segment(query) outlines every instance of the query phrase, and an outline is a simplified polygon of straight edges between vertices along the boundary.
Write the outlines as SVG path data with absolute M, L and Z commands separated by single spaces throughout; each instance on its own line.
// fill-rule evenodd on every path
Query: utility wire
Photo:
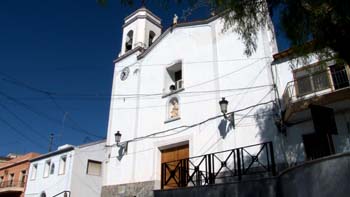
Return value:
M 2 79 L 15 85 L 23 87 L 35 92 L 43 94 L 49 98 L 59 110 L 63 113 L 65 112 L 61 106 L 56 102 L 53 96 L 55 93 L 44 90 L 39 89 L 31 86 L 12 77 L 2 72 L 0 72 L 0 74 L 6 77 L 7 78 L 2 78 Z M 103 138 L 103 137 L 93 134 L 80 127 L 78 131 L 82 131 L 86 134 L 93 136 L 97 138 Z M 13 98 L 8 97 L 3 93 L 0 92 L 0 94 L 1 94 L 6 97 L 9 98 L 17 103 L 18 103 L 15 98 L 11 97 Z M 45 115 L 46 118 L 52 121 L 57 123 L 57 120 L 50 118 L 49 119 L 47 115 Z M 26 104 L 22 103 L 20 104 L 23 106 Z M 33 110 L 29 110 L 32 111 L 33 113 Z M 27 109 L 29 108 L 27 107 L 26 107 Z M 38 114 L 37 111 L 36 114 Z
M 224 115 L 219 115 L 212 117 L 200 122 L 190 125 L 184 125 L 176 127 L 158 132 L 153 133 L 148 135 L 143 136 L 134 138 L 130 140 L 126 141 L 127 142 L 131 142 L 138 141 L 143 139 L 152 137 L 157 135 L 166 133 L 172 131 L 180 129 L 184 129 L 180 131 L 175 133 L 174 134 L 174 135 L 184 131 L 190 128 L 192 128 L 200 125 L 212 120 L 222 117 L 224 117 Z M 266 105 L 270 103 L 271 103 L 275 102 L 273 100 L 271 101 L 261 103 L 263 102 L 261 102 L 257 104 L 240 109 L 233 111 L 227 113 L 226 115 L 243 111 L 253 108 L 258 107 L 256 106 Z
M 37 115 L 42 117 L 48 120 L 57 124 L 61 125 L 61 121 L 55 119 L 51 117 L 46 114 L 37 111 L 28 105 L 24 103 L 19 101 L 15 98 L 8 95 L 0 91 L 0 95 L 1 95 L 15 103 L 32 112 L 33 113 L 37 114 Z M 77 131 L 81 133 L 87 134 L 88 135 L 93 136 L 99 139 L 104 139 L 104 137 L 102 137 L 88 131 L 84 130 L 77 129 L 76 127 L 69 125 L 69 127 L 75 131 Z
M 126 110 L 143 109 L 147 109 L 158 108 L 162 108 L 166 106 L 166 105 L 162 104 L 164 105 L 152 105 L 140 107 L 116 107 L 111 109 L 116 110 Z M 185 105 L 195 103 L 203 102 L 213 100 L 217 100 L 216 96 L 215 98 L 204 99 L 198 100 L 187 102 L 181 103 L 181 105 Z M 229 98 L 230 97 L 239 95 L 243 94 L 247 94 L 247 92 L 243 93 L 239 93 L 227 95 L 225 97 Z M 261 89 L 256 89 L 258 90 L 252 91 L 249 93 L 254 92 L 259 90 Z M 266 87 L 270 87 L 272 86 L 268 86 Z
M 143 96 L 145 100 L 154 100 L 159 99 L 159 96 L 163 96 L 165 94 L 161 93 L 157 93 L 153 94 L 121 94 L 108 96 L 96 95 L 93 96 L 91 95 L 73 96 L 59 96 L 43 97 L 16 97 L 17 99 L 26 100 L 45 100 L 49 99 L 52 100 L 52 98 L 57 99 L 68 99 L 87 100 L 91 99 L 98 100 L 113 99 L 111 100 L 117 99 L 121 100 L 138 98 L 136 97 L 139 96 Z M 266 87 L 270 87 L 273 85 L 258 85 L 260 86 L 256 86 L 241 88 L 235 88 L 229 89 L 215 90 L 199 91 L 195 91 L 191 92 L 187 91 L 177 93 L 177 95 L 181 95 L 185 97 L 196 97 L 220 92 L 223 93 L 225 92 L 240 91 L 258 89 Z M 92 98 L 94 97 L 99 97 L 97 98 Z
M 2 122 L 15 132 L 17 135 L 26 141 L 28 140 L 30 142 L 34 145 L 36 145 L 38 147 L 46 149 L 47 148 L 42 145 L 37 143 L 30 138 L 23 132 L 19 130 L 4 119 L 0 117 L 0 121 Z
M 48 138 L 49 137 L 45 136 L 35 129 L 28 123 L 18 116 L 15 112 L 11 111 L 8 107 L 0 102 L 0 106 L 6 111 L 16 118 L 16 119 L 28 128 L 34 132 L 32 133 L 34 133 L 38 136 L 45 140 L 48 140 Z
M 2 78 L 2 80 L 9 82 L 15 85 L 20 86 L 39 93 L 49 96 L 62 97 L 76 96 L 79 97 L 89 97 L 106 96 L 110 97 L 110 95 L 96 94 L 66 94 L 54 92 L 51 92 L 37 88 L 31 86 L 23 82 L 21 82 L 10 76 L 2 72 L 0 72 L 0 74 L 6 77 L 12 79 L 10 80 L 6 80 L 6 78 Z M 215 78 L 186 87 L 187 90 L 191 88 L 196 87 L 218 80 L 248 68 L 252 66 L 256 63 L 260 61 L 262 58 L 258 58 L 257 60 L 249 64 L 243 66 L 233 71 Z M 126 97 L 137 97 L 141 96 L 145 97 L 152 96 L 160 96 L 164 94 L 165 93 L 144 93 L 142 94 L 115 94 L 111 95 L 112 99 L 114 97 L 124 97 L 123 100 Z M 187 92 L 179 93 L 180 94 L 192 94 L 203 93 L 203 91 L 193 92 L 185 91 Z M 207 91 L 208 93 L 220 91 L 220 90 L 214 90 L 212 91 Z M 223 91 L 230 91 L 230 89 L 226 89 L 228 90 L 221 90 Z M 244 88 L 238 88 L 241 90 Z
M 270 58 L 272 57 L 260 57 L 256 58 L 241 58 L 222 60 L 218 60 L 212 61 L 214 60 L 195 61 L 185 61 L 181 63 L 184 65 L 202 64 L 205 63 L 213 63 L 230 62 L 244 61 L 261 60 Z M 125 67 L 129 67 L 139 65 L 142 67 L 166 67 L 174 64 L 174 62 L 169 63 L 169 62 L 167 63 L 154 63 L 142 64 L 136 63 L 130 64 L 126 66 L 123 66 L 123 68 Z M 117 70 L 117 72 L 121 72 L 123 70 L 121 69 L 122 70 Z

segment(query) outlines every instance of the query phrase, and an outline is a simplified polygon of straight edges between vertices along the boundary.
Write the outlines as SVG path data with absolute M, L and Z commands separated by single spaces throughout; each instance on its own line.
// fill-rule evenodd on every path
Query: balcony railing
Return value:
M 243 176 L 254 175 L 258 174 L 263 175 L 276 175 L 276 168 L 272 142 L 267 142 L 265 143 L 252 145 L 225 151 L 218 152 L 204 155 L 170 162 L 162 163 L 161 189 L 194 186 L 199 186 L 231 181 L 236 180 L 241 180 Z
M 348 88 L 350 83 L 348 74 L 345 66 L 338 70 L 332 69 L 328 69 L 308 75 L 303 77 L 299 77 L 295 80 L 288 83 L 282 97 L 285 107 L 288 107 L 291 103 L 311 98 L 315 96 L 322 95 L 337 91 L 341 89 Z
M 0 183 L 0 188 L 5 188 L 18 187 L 23 188 L 25 186 L 25 182 L 21 181 L 4 181 Z

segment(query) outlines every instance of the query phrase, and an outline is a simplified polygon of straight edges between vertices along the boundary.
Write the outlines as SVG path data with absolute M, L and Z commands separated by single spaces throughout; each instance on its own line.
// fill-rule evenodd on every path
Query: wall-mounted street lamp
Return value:
M 128 141 L 120 143 L 122 142 L 120 142 L 121 140 L 122 133 L 121 135 L 120 131 L 116 131 L 118 132 L 114 134 L 115 138 L 115 140 L 116 146 L 122 148 L 124 151 L 125 154 L 127 150 Z
M 115 136 L 115 140 L 117 147 L 119 145 L 121 138 L 122 135 L 121 135 L 120 131 L 116 131 L 118 132 L 114 134 Z
M 225 119 L 229 121 L 230 121 L 231 124 L 233 128 L 235 127 L 234 114 L 233 112 L 232 112 L 228 114 L 227 113 L 228 102 L 229 103 L 225 98 L 226 97 L 222 97 L 222 100 L 220 101 L 219 102 L 220 107 L 221 111 L 222 112 Z

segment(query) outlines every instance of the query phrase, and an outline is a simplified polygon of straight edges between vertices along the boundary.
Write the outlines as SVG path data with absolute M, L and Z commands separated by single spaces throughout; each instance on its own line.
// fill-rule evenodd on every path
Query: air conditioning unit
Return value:
M 178 90 L 182 88 L 183 88 L 183 80 L 179 80 L 175 82 L 175 86 L 176 90 Z

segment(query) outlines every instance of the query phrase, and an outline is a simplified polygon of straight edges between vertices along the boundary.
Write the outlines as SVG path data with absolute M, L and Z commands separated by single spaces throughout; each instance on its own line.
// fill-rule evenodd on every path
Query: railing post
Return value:
M 271 161 L 272 173 L 275 177 L 276 173 L 276 168 L 274 156 L 273 146 L 272 142 L 268 142 L 269 146 Z
M 181 162 L 180 167 L 180 174 L 179 172 L 181 187 L 183 187 L 187 186 L 187 182 L 186 171 L 187 170 L 186 165 L 187 160 L 185 159 L 184 159 L 179 162 Z
M 240 153 L 240 149 L 236 149 L 237 164 L 238 179 L 241 180 L 242 176 L 241 178 L 242 175 L 241 168 L 241 162 Z
M 212 164 L 212 159 L 213 155 L 211 154 L 209 154 L 207 155 L 208 161 L 209 177 L 209 184 L 215 184 L 215 180 L 213 174 L 214 170 Z
M 162 163 L 161 166 L 161 188 L 163 191 L 164 187 L 164 183 L 166 175 L 165 174 L 165 169 L 164 171 L 165 167 L 165 163 Z

